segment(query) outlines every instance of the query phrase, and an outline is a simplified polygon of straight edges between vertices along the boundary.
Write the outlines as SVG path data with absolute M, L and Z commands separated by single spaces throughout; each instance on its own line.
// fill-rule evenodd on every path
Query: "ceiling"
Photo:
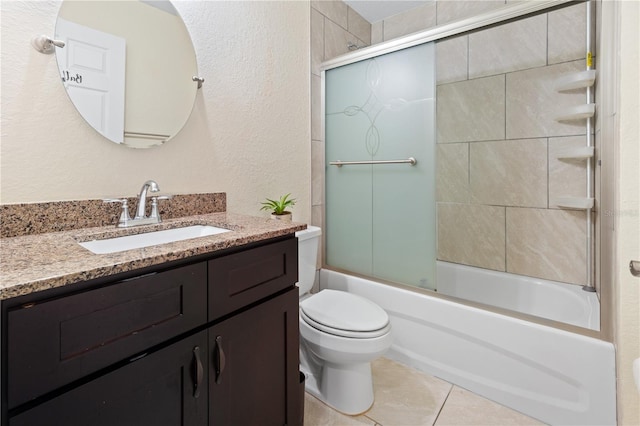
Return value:
M 343 1 L 357 12 L 364 18 L 371 23 L 375 23 L 394 15 L 419 6 L 429 2 L 431 0 L 347 0 Z

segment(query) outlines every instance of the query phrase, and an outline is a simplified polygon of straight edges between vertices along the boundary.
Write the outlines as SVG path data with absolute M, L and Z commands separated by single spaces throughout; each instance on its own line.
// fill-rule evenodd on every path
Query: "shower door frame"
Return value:
M 320 66 L 321 88 L 320 108 L 321 112 L 321 138 L 326 144 L 325 123 L 325 113 L 326 71 L 426 43 L 439 41 L 465 33 L 481 30 L 581 3 L 587 3 L 591 0 L 545 0 L 541 1 L 520 3 L 505 6 L 495 10 L 418 32 L 354 51 L 323 62 Z M 602 315 L 602 307 L 609 304 L 612 296 L 608 287 L 600 285 L 599 289 L 601 316 L 601 331 L 595 331 L 537 317 L 497 308 L 439 294 L 435 292 L 391 282 L 386 282 L 389 284 L 428 294 L 432 296 L 453 300 L 457 302 L 504 314 L 534 322 L 609 341 L 613 340 L 610 317 Z M 610 268 L 603 264 L 610 262 L 611 258 L 596 256 L 603 251 L 595 248 L 594 237 L 599 230 L 594 230 L 592 224 L 586 224 L 589 228 L 587 255 L 590 259 L 595 258 L 588 272 L 593 279 L 586 280 L 589 285 L 599 286 L 596 271 Z M 322 268 L 326 267 L 326 233 L 323 234 Z M 323 193 L 323 221 L 326 220 L 326 189 Z M 607 81 L 600 72 L 599 72 L 599 81 Z M 355 275 L 359 275 L 348 271 L 340 271 Z M 588 30 L 588 38 L 593 37 Z M 599 210 L 603 210 L 605 206 L 600 206 Z M 591 1 L 591 8 L 596 6 Z M 590 209 L 588 215 L 595 211 Z M 602 138 L 608 138 L 606 134 Z

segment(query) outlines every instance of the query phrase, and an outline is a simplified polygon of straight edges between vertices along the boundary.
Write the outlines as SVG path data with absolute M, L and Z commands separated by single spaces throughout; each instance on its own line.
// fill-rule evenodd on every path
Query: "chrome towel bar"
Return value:
M 344 165 L 369 165 L 374 164 L 372 165 L 379 164 L 401 164 L 406 163 L 411 165 L 415 165 L 418 161 L 413 157 L 409 157 L 408 159 L 394 160 L 381 160 L 359 161 L 333 161 L 328 164 L 333 165 L 340 167 Z

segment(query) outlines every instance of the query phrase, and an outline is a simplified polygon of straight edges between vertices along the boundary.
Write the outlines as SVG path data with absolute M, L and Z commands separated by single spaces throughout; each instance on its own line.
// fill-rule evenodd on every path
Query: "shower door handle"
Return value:
M 370 165 L 393 164 L 409 164 L 413 166 L 417 164 L 417 160 L 414 157 L 410 157 L 406 159 L 394 160 L 377 160 L 355 161 L 343 161 L 339 160 L 330 162 L 329 165 L 334 165 L 338 167 L 342 167 L 344 165 Z
M 640 261 L 637 261 L 631 260 L 629 264 L 629 268 L 632 275 L 636 277 L 640 277 Z

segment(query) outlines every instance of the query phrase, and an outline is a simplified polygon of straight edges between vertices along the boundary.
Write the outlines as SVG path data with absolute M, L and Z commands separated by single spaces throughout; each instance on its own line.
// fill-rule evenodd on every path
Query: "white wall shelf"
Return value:
M 595 150 L 593 146 L 582 146 L 580 147 L 571 147 L 557 150 L 556 155 L 555 155 L 557 159 L 582 159 L 593 158 Z
M 571 209 L 586 210 L 592 209 L 594 205 L 594 198 L 580 197 L 570 197 L 557 197 L 550 199 L 550 204 L 563 208 Z
M 578 89 L 583 88 L 590 87 L 594 84 L 596 76 L 596 70 L 590 69 L 592 70 L 587 70 L 573 73 L 565 75 L 557 79 L 555 83 L 555 87 L 556 91 L 560 92 Z
M 566 109 L 560 116 L 556 117 L 556 121 L 573 121 L 578 120 L 587 119 L 591 117 L 595 114 L 595 104 L 591 103 L 588 104 L 580 105 Z

